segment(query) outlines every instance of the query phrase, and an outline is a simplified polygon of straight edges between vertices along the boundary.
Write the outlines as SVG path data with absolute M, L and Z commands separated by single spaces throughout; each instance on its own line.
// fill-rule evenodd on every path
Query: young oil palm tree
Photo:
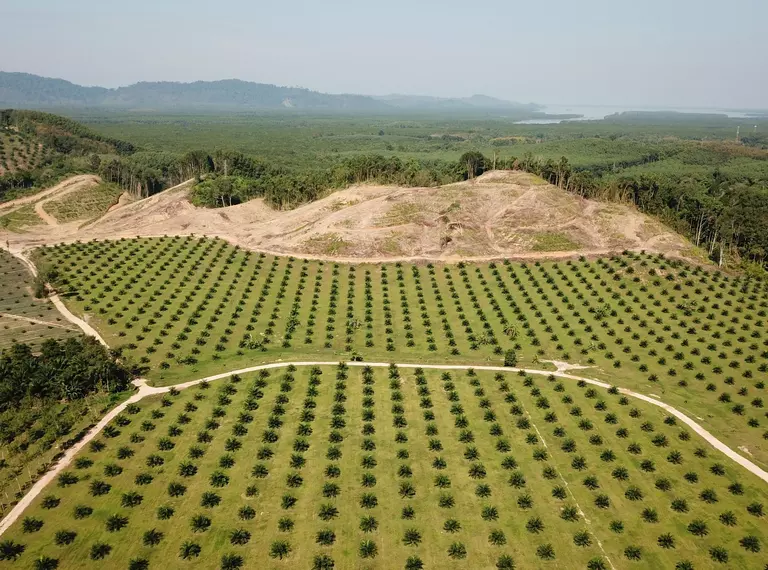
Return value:
M 190 541 L 186 541 L 181 545 L 179 553 L 179 557 L 185 560 L 187 560 L 199 557 L 201 552 L 201 547 L 196 543 Z

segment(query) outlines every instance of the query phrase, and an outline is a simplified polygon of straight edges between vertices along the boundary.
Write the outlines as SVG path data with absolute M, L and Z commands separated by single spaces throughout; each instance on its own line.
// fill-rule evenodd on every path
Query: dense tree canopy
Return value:
M 78 399 L 97 391 L 117 392 L 127 389 L 131 375 L 107 350 L 93 338 L 83 336 L 60 341 L 50 339 L 43 342 L 40 354 L 34 354 L 28 345 L 18 343 L 0 355 L 0 412 L 30 401 L 61 400 L 71 400 Z

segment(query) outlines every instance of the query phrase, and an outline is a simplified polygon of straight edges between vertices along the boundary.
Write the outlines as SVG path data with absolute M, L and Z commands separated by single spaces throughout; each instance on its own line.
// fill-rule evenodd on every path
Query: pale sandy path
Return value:
M 60 193 L 66 190 L 67 193 L 88 185 L 96 184 L 100 182 L 100 178 L 95 175 L 79 175 L 67 179 L 52 188 L 42 191 L 32 195 L 0 203 L 0 216 L 9 213 L 23 206 Z
M 70 185 L 62 189 L 58 192 L 44 199 L 35 202 L 34 208 L 35 212 L 48 226 L 57 227 L 59 226 L 58 220 L 45 210 L 45 205 L 53 201 L 55 201 L 69 194 L 84 188 L 97 184 L 100 180 L 97 178 L 89 180 L 86 180 L 81 183 Z
M 77 443 L 67 451 L 62 459 L 37 481 L 22 499 L 0 523 L 0 536 L 21 516 L 24 511 L 56 476 L 67 467 L 77 453 L 95 437 L 99 434 L 102 429 L 131 403 L 138 402 L 147 396 L 169 392 L 173 388 L 180 390 L 198 385 L 203 382 L 209 382 L 227 378 L 235 374 L 244 374 L 261 370 L 284 368 L 291 366 L 301 367 L 316 366 L 336 366 L 340 362 L 330 361 L 312 361 L 308 362 L 279 362 L 259 365 L 218 374 L 172 386 L 158 387 L 149 387 L 144 380 L 137 380 L 133 382 L 138 388 L 138 392 L 112 410 Z M 713 447 L 764 481 L 768 484 L 768 472 L 737 453 L 720 441 L 696 422 L 681 412 L 657 399 L 625 389 L 619 388 L 620 394 L 639 399 L 663 409 L 673 415 L 691 428 Z M 495 372 L 516 373 L 523 371 L 528 374 L 547 376 L 551 375 L 561 378 L 584 382 L 607 389 L 612 386 L 607 383 L 558 371 L 479 365 L 451 365 L 404 363 L 396 363 L 397 368 L 408 369 L 454 370 L 461 371 L 470 369 Z M 371 362 L 345 362 L 349 367 L 361 367 L 388 368 L 391 363 Z
M 43 205 L 54 199 L 52 197 L 51 199 L 37 202 L 34 205 L 34 210 L 37 216 L 41 218 L 48 226 L 59 226 L 58 221 L 44 210 Z M 56 198 L 57 198 L 61 195 L 57 195 Z
M 57 294 L 51 294 L 48 297 L 54 305 L 64 317 L 83 331 L 87 335 L 94 337 L 104 346 L 108 348 L 108 344 L 95 329 L 82 319 L 76 316 L 66 307 Z M 12 249 L 10 253 L 22 262 L 35 277 L 37 276 L 37 268 L 31 260 L 27 257 L 23 251 L 16 251 Z
M 134 382 L 138 388 L 137 393 L 111 410 L 87 433 L 85 437 L 68 449 L 58 463 L 42 476 L 0 523 L 0 536 L 4 533 L 19 517 L 30 504 L 59 473 L 69 465 L 76 454 L 86 445 L 105 427 L 130 404 L 138 401 L 149 395 L 153 394 L 155 389 L 147 386 L 142 382 Z

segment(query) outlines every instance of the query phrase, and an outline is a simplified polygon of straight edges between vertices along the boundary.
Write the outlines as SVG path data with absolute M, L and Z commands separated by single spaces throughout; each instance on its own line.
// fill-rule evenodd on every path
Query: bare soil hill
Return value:
M 257 200 L 223 209 L 196 208 L 188 199 L 188 183 L 143 200 L 122 205 L 87 225 L 33 226 L 18 234 L 0 230 L 0 238 L 20 247 L 77 240 L 180 234 L 215 235 L 250 249 L 279 253 L 348 260 L 497 258 L 502 257 L 558 257 L 576 254 L 601 254 L 625 249 L 648 250 L 676 254 L 690 246 L 682 237 L 630 206 L 596 202 L 576 197 L 523 172 L 493 171 L 477 179 L 436 188 L 406 188 L 363 185 L 337 191 L 324 198 L 290 211 L 276 211 Z

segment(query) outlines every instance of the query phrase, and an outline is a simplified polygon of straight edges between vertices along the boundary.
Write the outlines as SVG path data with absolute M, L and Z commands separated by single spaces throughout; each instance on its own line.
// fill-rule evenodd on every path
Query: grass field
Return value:
M 663 568 L 764 568 L 766 489 L 755 477 L 729 462 L 656 408 L 633 402 L 603 389 L 509 373 L 452 372 L 353 367 L 293 368 L 232 378 L 143 401 L 119 416 L 12 528 L 0 552 L 23 544 L 24 550 L 13 568 L 103 568 L 105 563 L 131 569 L 148 568 L 585 568 L 593 570 L 630 567 Z
M 18 232 L 23 231 L 26 227 L 37 226 L 43 224 L 43 220 L 37 215 L 34 209 L 34 204 L 28 204 L 0 217 L 0 227 L 7 229 L 12 232 Z
M 515 349 L 522 364 L 541 368 L 539 360 L 551 358 L 593 366 L 587 374 L 633 390 L 653 394 L 695 417 L 734 448 L 744 446 L 759 464 L 768 465 L 768 421 L 765 410 L 765 375 L 768 359 L 765 319 L 768 308 L 768 284 L 740 279 L 643 254 L 556 263 L 427 265 L 346 265 L 276 257 L 240 250 L 220 240 L 171 237 L 64 245 L 39 250 L 39 260 L 60 271 L 59 286 L 75 314 L 84 314 L 128 359 L 146 368 L 145 375 L 161 386 L 278 359 L 352 359 L 409 362 L 500 364 L 505 350 Z
M 119 401 L 125 398 L 127 394 L 113 395 L 101 393 L 69 402 L 56 402 L 45 406 L 33 405 L 24 410 L 10 409 L 0 413 L 0 513 L 5 514 L 55 462 L 60 454 L 79 438 Z
M 63 338 L 80 332 L 64 318 L 48 300 L 34 298 L 32 292 L 33 280 L 28 270 L 21 262 L 4 251 L 0 251 L 0 349 L 8 348 L 15 342 L 30 344 L 35 349 L 47 338 Z
M 90 220 L 101 216 L 107 212 L 111 206 L 117 202 L 122 191 L 120 187 L 114 184 L 102 183 L 95 187 L 89 187 L 70 193 L 58 200 L 52 200 L 44 205 L 45 211 L 54 217 L 59 224 L 77 220 Z

